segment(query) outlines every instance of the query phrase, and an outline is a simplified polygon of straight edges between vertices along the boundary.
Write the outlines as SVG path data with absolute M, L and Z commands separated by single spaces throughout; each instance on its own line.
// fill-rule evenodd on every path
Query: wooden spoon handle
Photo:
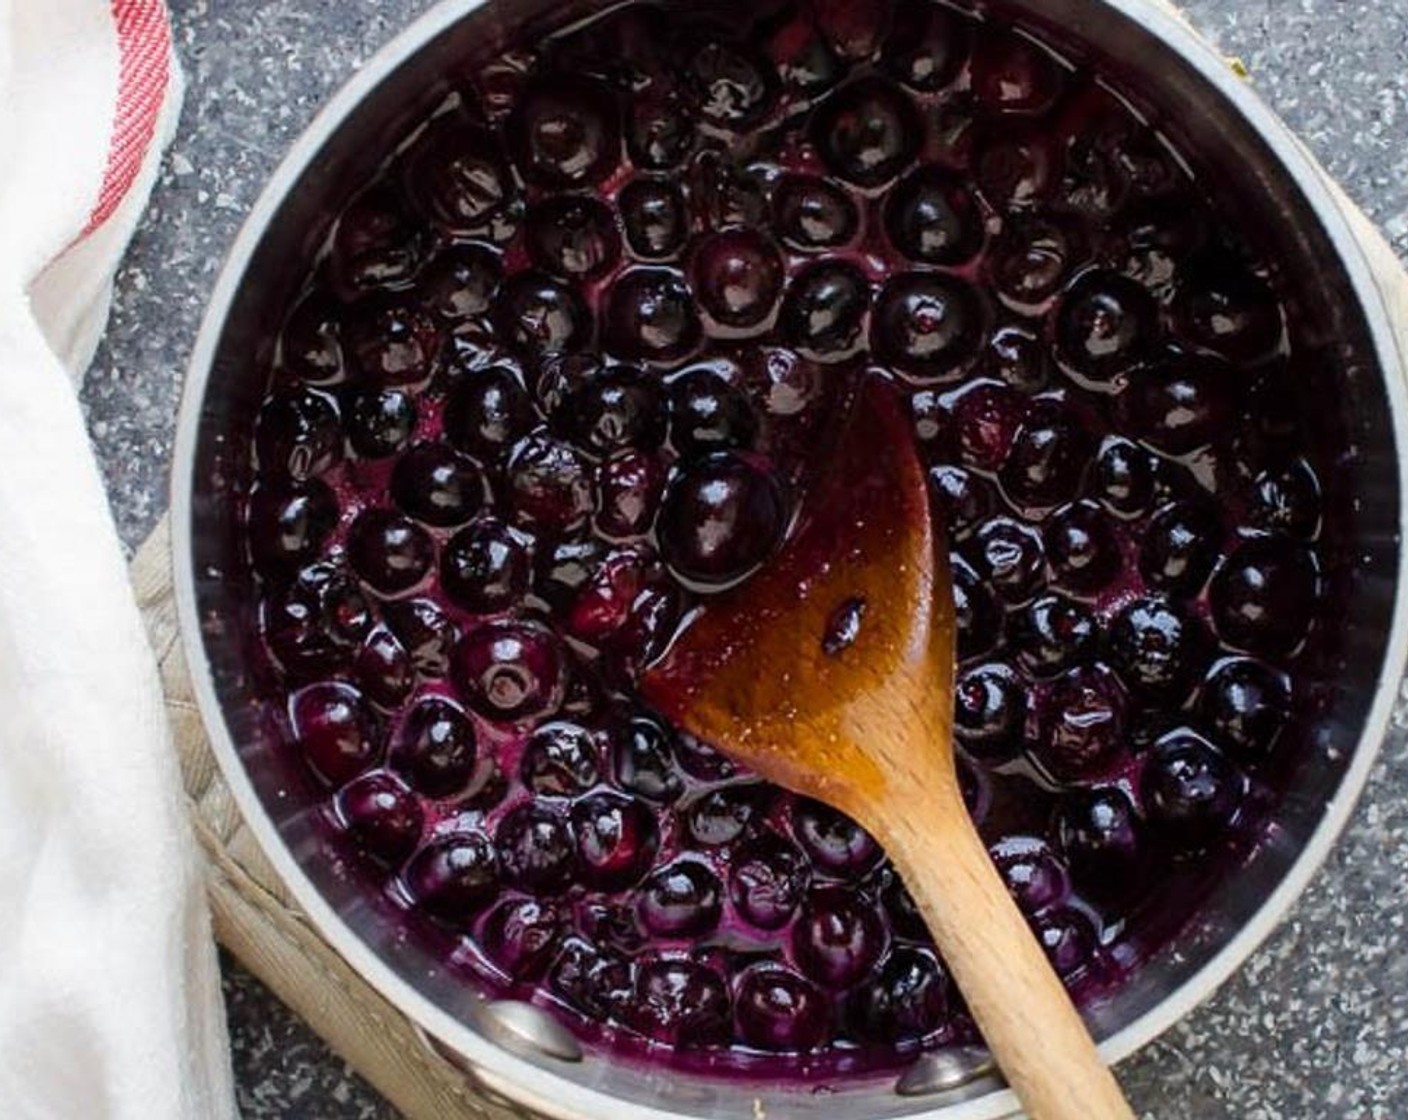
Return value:
M 886 812 L 883 843 L 927 923 L 999 1067 L 1033 1120 L 1135 1120 L 1114 1076 L 1102 1060 L 1077 1010 L 998 874 L 955 789 L 940 795 L 959 804 L 935 804 L 929 797 L 911 797 Z

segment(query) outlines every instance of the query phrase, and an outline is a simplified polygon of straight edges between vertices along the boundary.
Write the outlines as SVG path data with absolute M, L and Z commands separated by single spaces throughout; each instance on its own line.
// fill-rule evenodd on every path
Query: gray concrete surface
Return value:
M 424 0 L 171 0 L 178 48 L 190 83 L 184 116 L 154 201 L 120 278 L 112 326 L 82 394 L 121 530 L 128 547 L 138 544 L 164 509 L 174 414 L 183 370 L 205 299 L 233 233 L 279 155 L 330 92 L 401 25 L 429 4 Z M 1408 752 L 1401 729 L 1389 745 L 1349 833 L 1288 922 L 1217 997 L 1119 1071 L 1142 1115 L 1160 1120 L 1398 1120 L 1408 1115 L 1408 803 Z M 1262 94 L 1291 122 L 1408 259 L 1408 0 L 1188 0 L 1193 23 L 1248 65 Z M 241 1106 L 247 1120 L 389 1120 L 397 1115 L 252 978 L 227 960 L 226 988 Z

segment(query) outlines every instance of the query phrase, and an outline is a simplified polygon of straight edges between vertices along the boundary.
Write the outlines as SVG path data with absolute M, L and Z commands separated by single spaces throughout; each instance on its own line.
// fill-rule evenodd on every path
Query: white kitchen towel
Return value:
M 235 1115 L 216 959 L 156 673 L 75 391 L 105 324 L 114 272 L 147 200 L 179 109 L 180 85 L 163 0 L 0 0 L 0 1114 L 8 1120 L 227 1120 Z

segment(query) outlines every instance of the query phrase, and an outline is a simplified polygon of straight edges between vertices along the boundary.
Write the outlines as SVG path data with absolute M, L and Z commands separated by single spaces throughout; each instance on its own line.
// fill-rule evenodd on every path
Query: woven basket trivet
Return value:
M 476 1084 L 471 1076 L 432 1050 L 418 1029 L 360 978 L 323 939 L 291 897 L 247 830 L 211 753 L 195 702 L 177 626 L 172 588 L 169 535 L 165 519 L 140 548 L 132 566 L 132 579 L 159 662 L 194 826 L 207 860 L 209 893 L 217 938 L 410 1120 L 523 1120 L 531 1114 Z M 1408 357 L 1408 276 L 1370 221 L 1331 183 L 1332 193 L 1351 224 L 1396 320 L 1400 353 Z

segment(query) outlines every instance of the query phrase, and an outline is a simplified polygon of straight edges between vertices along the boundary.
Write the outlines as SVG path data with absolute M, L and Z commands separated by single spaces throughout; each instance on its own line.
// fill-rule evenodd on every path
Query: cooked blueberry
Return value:
M 418 792 L 428 797 L 442 798 L 463 790 L 473 776 L 476 760 L 476 739 L 472 723 L 460 708 L 444 698 L 432 697 L 419 702 L 409 710 L 395 739 L 390 756 L 390 764 Z
M 1319 530 L 1321 501 L 1319 482 L 1310 466 L 1302 459 L 1289 466 L 1262 472 L 1254 481 L 1248 517 L 1254 527 L 1267 532 L 1277 532 L 1303 539 L 1312 539 Z
M 963 673 L 957 680 L 954 713 L 954 732 L 962 746 L 974 757 L 985 760 L 1003 761 L 1014 755 L 1022 745 L 1028 711 L 1028 697 L 1025 685 L 1011 667 L 1000 662 L 978 666 Z
M 605 321 L 607 338 L 611 346 L 626 359 L 668 362 L 684 357 L 700 344 L 702 329 L 695 303 L 682 275 L 676 269 L 640 267 L 625 272 L 616 279 L 609 294 Z
M 412 396 L 399 388 L 362 389 L 350 395 L 345 408 L 344 419 L 348 440 L 354 452 L 362 459 L 386 458 L 402 450 L 410 440 L 416 426 L 417 412 Z
M 1014 303 L 1028 307 L 1042 304 L 1061 289 L 1077 256 L 1069 231 L 1049 220 L 1030 218 L 1008 221 L 994 243 L 989 258 L 991 277 L 999 292 Z
M 424 260 L 426 245 L 425 233 L 406 213 L 394 191 L 383 185 L 366 190 L 350 204 L 338 221 L 332 244 L 332 269 L 340 284 L 354 294 L 378 288 L 403 285 L 413 279 Z
M 436 527 L 451 527 L 468 522 L 485 504 L 487 489 L 483 473 L 473 461 L 442 444 L 426 443 L 414 447 L 397 462 L 391 481 L 391 494 L 399 508 L 416 520 Z
M 653 523 L 664 483 L 664 470 L 657 457 L 649 453 L 629 449 L 599 463 L 596 474 L 596 490 L 598 501 L 595 523 L 601 533 L 612 538 L 628 538 L 646 534 Z
M 855 62 L 873 57 L 881 47 L 890 24 L 891 0 L 878 0 L 874 3 L 856 4 L 848 0 L 808 0 L 806 7 L 823 36 L 841 58 Z
M 359 691 L 347 684 L 323 683 L 309 686 L 295 693 L 289 700 L 288 712 L 292 732 L 302 757 L 314 773 L 328 786 L 339 786 L 371 766 L 381 752 L 381 735 L 376 718 Z
M 520 772 L 525 788 L 539 796 L 572 796 L 583 792 L 595 784 L 598 778 L 597 748 L 594 734 L 578 724 L 563 721 L 545 724 L 531 735 L 525 745 L 520 764 Z
M 1000 112 L 1032 115 L 1042 113 L 1054 103 L 1063 85 L 1061 69 L 1051 55 L 1034 41 L 1004 28 L 993 28 L 980 35 L 974 47 L 971 64 L 973 90 L 984 107 Z
M 348 348 L 358 368 L 373 382 L 386 385 L 403 385 L 422 382 L 430 376 L 442 342 L 440 328 L 429 315 L 409 301 L 388 298 L 360 306 L 348 316 L 345 331 Z
M 383 614 L 387 623 L 410 655 L 413 665 L 419 673 L 431 677 L 444 676 L 448 670 L 450 655 L 458 635 L 454 624 L 434 601 L 422 597 L 383 603 Z
M 657 379 L 627 366 L 614 366 L 589 379 L 568 397 L 565 406 L 568 416 L 566 423 L 576 441 L 592 452 L 603 454 L 627 447 L 651 449 L 658 446 L 664 438 L 666 421 L 665 402 Z
M 843 887 L 823 887 L 810 893 L 792 930 L 792 951 L 797 964 L 804 973 L 825 987 L 836 989 L 848 987 L 865 976 L 884 953 L 887 946 L 886 930 L 874 905 L 854 891 Z
M 819 362 L 842 361 L 854 355 L 864 339 L 865 320 L 869 309 L 870 286 L 864 275 L 853 265 L 837 261 L 826 261 L 806 267 L 794 277 L 788 287 L 779 317 L 779 328 L 784 340 L 806 357 Z
M 765 25 L 763 46 L 782 84 L 790 91 L 801 95 L 803 99 L 814 97 L 833 86 L 844 75 L 845 67 L 807 12 L 789 5 Z
M 670 383 L 669 394 L 671 439 L 681 454 L 692 455 L 713 451 L 750 449 L 757 438 L 759 423 L 755 407 L 747 394 L 710 369 L 702 368 L 684 372 Z
M 908 946 L 896 946 L 880 966 L 874 979 L 858 989 L 850 1005 L 860 1036 L 872 1042 L 901 1046 L 924 1038 L 943 1024 L 948 1008 L 948 980 L 943 968 L 929 950 Z
M 1054 400 L 1036 400 L 1028 410 L 999 474 L 1004 491 L 1015 503 L 1029 508 L 1054 506 L 1074 498 L 1093 453 L 1093 440 L 1079 419 L 1065 406 Z
M 739 980 L 735 1000 L 735 1016 L 740 1039 L 747 1045 L 761 1051 L 777 1053 L 801 1053 L 823 1047 L 831 1038 L 833 1013 L 829 999 L 819 988 L 803 977 L 780 965 L 760 965 L 745 972 Z
M 1159 510 L 1144 529 L 1139 562 L 1140 572 L 1148 587 L 1176 596 L 1193 596 L 1201 590 L 1219 557 L 1223 530 L 1217 511 L 1208 502 L 1175 502 Z
M 995 646 L 1001 635 L 1002 612 L 988 587 L 966 563 L 951 564 L 959 658 L 964 660 L 985 654 Z
M 630 1008 L 630 1020 L 635 1029 L 653 1042 L 684 1048 L 715 1046 L 728 1041 L 731 1031 L 731 1008 L 727 988 L 717 973 L 703 965 L 687 959 L 665 959 L 645 962 L 637 970 L 634 998 Z
M 1007 326 L 995 330 L 989 338 L 984 353 L 984 367 L 987 372 L 1018 391 L 1035 392 L 1045 387 L 1049 378 L 1049 351 L 1044 342 L 1034 333 L 1021 327 Z
M 665 259 L 673 256 L 682 248 L 689 231 L 688 214 L 683 196 L 675 185 L 661 180 L 641 178 L 632 181 L 622 188 L 618 201 L 627 242 L 634 255 L 648 260 Z
M 621 154 L 618 113 L 609 89 L 590 79 L 554 75 L 536 81 L 524 91 L 504 132 L 510 139 L 515 163 L 525 179 L 551 190 L 578 187 L 602 180 L 618 166 Z
M 1107 641 L 1110 661 L 1130 689 L 1176 699 L 1186 695 L 1194 674 L 1201 669 L 1206 652 L 1205 635 L 1197 619 L 1172 603 L 1156 598 L 1145 598 L 1132 601 L 1110 622 Z
M 260 471 L 266 476 L 286 476 L 296 481 L 303 481 L 326 471 L 343 458 L 342 437 L 337 410 L 330 399 L 320 393 L 303 389 L 289 389 L 270 397 L 260 409 L 255 431 L 255 444 Z
M 368 599 L 355 581 L 331 563 L 316 563 L 300 569 L 292 583 L 265 602 L 262 619 L 263 633 L 271 652 L 286 673 L 301 678 L 329 675 L 347 668 L 375 622 Z
M 638 643 L 643 641 L 653 648 L 654 628 L 661 623 L 672 625 L 677 620 L 678 590 L 667 581 L 655 555 L 646 546 L 612 550 L 574 597 L 563 621 L 565 630 L 583 643 L 620 654 L 630 652 L 649 660 L 651 654 Z M 661 611 L 672 616 L 667 619 L 650 617 Z
M 994 518 L 979 529 L 973 550 L 975 568 L 984 581 L 1002 598 L 1010 603 L 1021 603 L 1031 598 L 1042 576 L 1044 556 L 1040 534 L 1027 525 L 1013 518 Z
M 1097 938 L 1090 920 L 1082 912 L 1070 907 L 1062 907 L 1046 912 L 1032 921 L 1033 930 L 1057 974 L 1065 980 L 1072 977 L 1091 964 L 1097 948 Z
M 1001 841 L 991 849 L 992 859 L 1009 892 L 1022 910 L 1029 915 L 1034 915 L 1064 901 L 1069 894 L 1070 886 L 1067 870 L 1060 860 L 1043 841 L 1028 836 L 1012 836 Z
M 547 900 L 519 897 L 505 899 L 495 904 L 485 917 L 477 940 L 490 960 L 507 976 L 516 980 L 535 980 L 542 975 L 568 927 L 567 919 L 559 904 Z
M 694 293 L 705 313 L 720 327 L 736 332 L 763 327 L 773 311 L 782 290 L 784 271 L 781 255 L 768 237 L 754 229 L 728 229 L 707 235 L 693 250 L 690 262 L 690 277 Z
M 1213 623 L 1222 641 L 1256 655 L 1282 656 L 1294 653 L 1305 639 L 1317 612 L 1321 578 L 1315 554 L 1307 547 L 1279 538 L 1263 538 L 1245 542 L 1215 571 L 1209 592 Z
M 864 77 L 834 91 L 817 109 L 810 124 L 810 136 L 824 164 L 835 175 L 849 183 L 866 188 L 877 187 L 899 175 L 914 162 L 922 143 L 923 125 L 914 103 L 898 88 L 878 77 Z
M 502 213 L 515 194 L 512 178 L 494 137 L 486 130 L 450 114 L 428 128 L 408 155 L 406 180 L 409 191 L 426 215 L 450 234 L 471 234 L 482 231 L 491 220 Z
M 666 95 L 652 96 L 648 91 L 634 98 L 628 114 L 626 136 L 627 149 L 633 163 L 643 169 L 659 171 L 676 167 L 686 159 L 693 148 L 695 139 L 695 127 L 689 115 L 671 90 Z M 621 211 L 626 212 L 624 200 Z
M 737 913 L 754 926 L 768 931 L 780 929 L 789 922 L 803 899 L 809 883 L 809 866 L 799 850 L 770 832 L 740 850 L 731 864 L 730 896 Z
M 1291 687 L 1287 676 L 1258 661 L 1238 658 L 1221 661 L 1200 688 L 1197 711 L 1218 741 L 1253 758 L 1264 755 L 1272 748 L 1291 715 Z
M 697 223 L 705 229 L 720 230 L 735 227 L 757 227 L 765 225 L 768 211 L 767 191 L 762 176 L 755 169 L 742 166 L 724 154 L 708 148 L 699 154 L 690 165 L 686 182 L 689 201 Z
M 901 180 L 889 194 L 885 204 L 885 227 L 891 243 L 910 260 L 930 264 L 955 265 L 971 259 L 982 246 L 983 220 L 976 201 L 960 176 L 938 167 L 923 167 Z
M 1130 441 L 1117 437 L 1109 437 L 1102 446 L 1094 467 L 1092 494 L 1113 513 L 1125 518 L 1140 516 L 1152 507 L 1156 491 L 1155 465 L 1150 453 Z
M 464 373 L 454 381 L 448 394 L 443 417 L 444 437 L 453 446 L 487 464 L 497 463 L 512 445 L 532 428 L 534 417 L 533 406 L 526 390 L 516 374 L 506 366 L 491 366 L 484 369 Z
M 518 274 L 504 284 L 496 298 L 494 309 L 494 323 L 501 338 L 523 352 L 534 356 L 574 351 L 582 347 L 591 339 L 592 317 L 580 294 L 569 285 L 537 272 L 524 272 Z
M 1122 560 L 1119 544 L 1108 517 L 1096 504 L 1080 502 L 1056 511 L 1046 523 L 1043 534 L 1047 558 L 1056 581 L 1064 588 L 1079 593 L 1094 593 L 1106 587 L 1120 571 Z
M 499 890 L 497 860 L 494 847 L 480 831 L 450 833 L 434 840 L 415 855 L 406 869 L 405 880 L 408 891 L 418 908 L 446 924 L 462 928 L 467 927 L 481 908 Z
M 777 93 L 777 76 L 769 62 L 741 45 L 716 40 L 703 43 L 695 52 L 686 67 L 685 81 L 697 113 L 708 123 L 720 128 L 743 131 L 760 122 L 770 111 Z
M 883 855 L 877 843 L 864 828 L 842 813 L 817 801 L 803 798 L 798 800 L 793 810 L 793 833 L 814 864 L 826 872 L 847 879 L 859 877 L 871 869 Z
M 332 490 L 317 478 L 305 482 L 260 487 L 251 495 L 248 522 L 249 541 L 254 558 L 262 570 L 273 573 L 294 569 L 316 558 L 336 526 L 339 514 L 337 500 Z
M 638 890 L 638 912 L 643 925 L 657 936 L 696 938 L 710 932 L 717 926 L 721 912 L 721 886 L 716 876 L 702 863 L 695 860 L 679 860 L 654 872 Z
M 304 297 L 290 314 L 280 335 L 279 351 L 282 364 L 301 379 L 313 385 L 339 380 L 345 371 L 343 351 L 340 343 L 341 314 L 335 302 L 316 289 Z
M 507 884 L 539 894 L 554 894 L 566 888 L 572 881 L 576 868 L 575 844 L 568 824 L 560 812 L 545 805 L 530 803 L 515 808 L 500 820 L 495 833 L 495 844 L 503 879 Z
M 549 972 L 548 983 L 551 990 L 569 1006 L 597 1021 L 624 1019 L 635 1000 L 633 972 L 630 964 L 614 952 L 600 949 L 575 938 L 569 940 Z
M 847 244 L 853 239 L 859 226 L 859 217 L 855 204 L 844 191 L 823 179 L 806 176 L 788 175 L 775 188 L 773 204 L 776 227 L 780 239 L 791 248 L 803 251 L 834 248 Z
M 689 834 L 697 844 L 706 847 L 720 847 L 733 843 L 746 834 L 766 809 L 770 791 L 756 784 L 736 784 L 716 788 L 700 794 L 688 803 L 684 811 L 685 819 Z
M 937 91 L 951 84 L 958 76 L 967 60 L 971 41 L 969 22 L 955 11 L 926 0 L 901 0 L 895 7 L 893 24 L 881 55 L 881 66 L 894 78 L 909 87 L 924 92 Z
M 1145 762 L 1141 775 L 1140 788 L 1146 814 L 1154 827 L 1163 835 L 1184 846 L 1199 846 L 1215 839 L 1234 821 L 1244 795 L 1245 779 L 1239 770 L 1209 742 L 1189 729 L 1177 729 L 1160 739 Z
M 423 824 L 423 815 L 419 803 L 409 789 L 391 774 L 373 772 L 356 779 L 340 791 L 336 799 L 336 811 L 342 825 L 354 845 L 372 858 L 386 865 L 397 865 L 414 851 L 419 842 Z
M 1052 774 L 1063 779 L 1082 777 L 1098 770 L 1122 748 L 1126 701 L 1124 691 L 1115 675 L 1102 665 L 1073 668 L 1057 680 L 1046 694 L 1039 710 L 1039 738 L 1032 748 L 1035 758 Z
M 382 594 L 393 595 L 406 591 L 423 580 L 434 562 L 434 543 L 427 532 L 408 518 L 391 510 L 364 510 L 348 529 L 347 552 L 352 569 L 372 588 Z
M 1047 130 L 1004 123 L 999 126 L 985 128 L 974 140 L 974 177 L 980 193 L 993 208 L 1018 213 L 1033 206 L 1049 196 L 1057 186 L 1060 157 L 1055 141 Z M 1044 268 L 1055 263 L 1047 260 Z
M 577 845 L 577 864 L 581 881 L 593 889 L 611 891 L 628 889 L 638 883 L 652 865 L 659 845 L 659 829 L 653 812 L 641 801 L 610 792 L 598 792 L 581 799 L 572 806 L 570 817 Z
M 534 580 L 534 591 L 559 610 L 566 609 L 574 602 L 579 592 L 597 572 L 608 552 L 608 544 L 594 536 L 572 537 L 553 543 L 552 548 L 538 552 Z
M 529 577 L 529 559 L 525 542 L 521 536 L 495 518 L 488 517 L 477 520 L 454 535 L 444 546 L 440 563 L 440 583 L 450 599 L 467 610 L 485 614 L 507 610 L 519 600 L 527 588 Z
M 529 526 L 565 532 L 584 525 L 592 510 L 591 467 L 574 445 L 537 433 L 522 439 L 513 449 L 508 463 L 509 497 L 516 519 Z
M 1082 891 L 1101 897 L 1118 896 L 1129 887 L 1128 877 L 1138 868 L 1141 856 L 1140 823 L 1128 795 L 1115 786 L 1071 790 L 1064 793 L 1055 811 L 1053 825 L 1057 843 L 1076 877 Z
M 554 634 L 532 623 L 493 622 L 481 625 L 465 634 L 456 649 L 452 667 L 454 678 L 467 702 L 484 718 L 507 721 L 518 721 L 549 716 L 561 703 L 565 671 L 562 650 Z
M 502 281 L 503 269 L 498 256 L 487 248 L 475 245 L 450 246 L 441 252 L 425 270 L 421 278 L 419 289 L 428 307 L 446 321 L 455 323 L 485 314 L 489 309 Z
M 684 792 L 684 783 L 674 764 L 671 732 L 667 725 L 648 715 L 639 715 L 631 720 L 629 727 L 614 739 L 613 769 L 616 782 L 625 790 L 658 803 L 672 803 Z
M 1233 361 L 1246 362 L 1264 357 L 1276 347 L 1282 336 L 1281 309 L 1277 298 L 1265 281 L 1248 272 L 1240 262 L 1216 254 L 1191 263 L 1184 271 L 1172 309 L 1175 327 L 1185 339 L 1196 346 L 1214 351 Z
M 950 403 L 939 390 L 926 387 L 909 395 L 910 414 L 913 424 L 914 437 L 918 443 L 932 445 L 924 451 L 941 459 L 949 458 L 955 435 L 955 421 Z
M 394 709 L 407 698 L 416 682 L 416 671 L 408 652 L 393 632 L 384 627 L 377 627 L 367 637 L 353 667 L 353 675 L 365 695 L 383 708 Z
M 935 273 L 908 273 L 891 278 L 877 298 L 871 329 L 871 349 L 878 358 L 917 378 L 941 378 L 955 371 L 975 354 L 983 331 L 983 315 L 977 295 L 969 285 L 957 278 Z
M 771 473 L 734 454 L 722 452 L 706 456 L 685 467 L 668 483 L 656 524 L 662 554 L 672 569 L 685 579 L 702 584 L 717 585 L 735 582 L 757 569 L 778 544 L 786 523 L 785 503 L 779 484 Z
M 613 213 L 604 203 L 593 199 L 567 195 L 553 197 L 531 208 L 526 216 L 525 231 L 529 253 L 534 263 L 548 273 L 570 280 L 586 280 L 599 277 L 612 268 L 620 256 L 620 238 Z
M 1137 371 L 1118 400 L 1119 412 L 1129 432 L 1158 450 L 1171 455 L 1184 455 L 1206 446 L 1229 433 L 1234 415 L 1235 371 L 1220 360 L 1206 357 L 1177 356 L 1169 360 Z
M 1057 594 L 1048 594 L 1037 598 L 1014 618 L 1013 635 L 1019 661 L 1026 670 L 1035 675 L 1045 676 L 1061 672 L 1091 659 L 1095 653 L 1099 638 L 1096 620 L 1088 608 L 1081 604 Z
M 1024 420 L 1028 404 L 1026 397 L 1005 385 L 989 382 L 978 382 L 964 388 L 953 403 L 954 423 L 960 455 L 967 466 L 980 471 L 993 472 L 1001 468 L 1009 453 L 1014 439 Z
M 1157 329 L 1158 308 L 1151 294 L 1138 283 L 1114 272 L 1092 271 L 1081 276 L 1062 297 L 1057 313 L 1055 327 L 1059 356 L 1072 371 L 1088 382 L 1104 385 L 1125 374 L 1148 353 Z

